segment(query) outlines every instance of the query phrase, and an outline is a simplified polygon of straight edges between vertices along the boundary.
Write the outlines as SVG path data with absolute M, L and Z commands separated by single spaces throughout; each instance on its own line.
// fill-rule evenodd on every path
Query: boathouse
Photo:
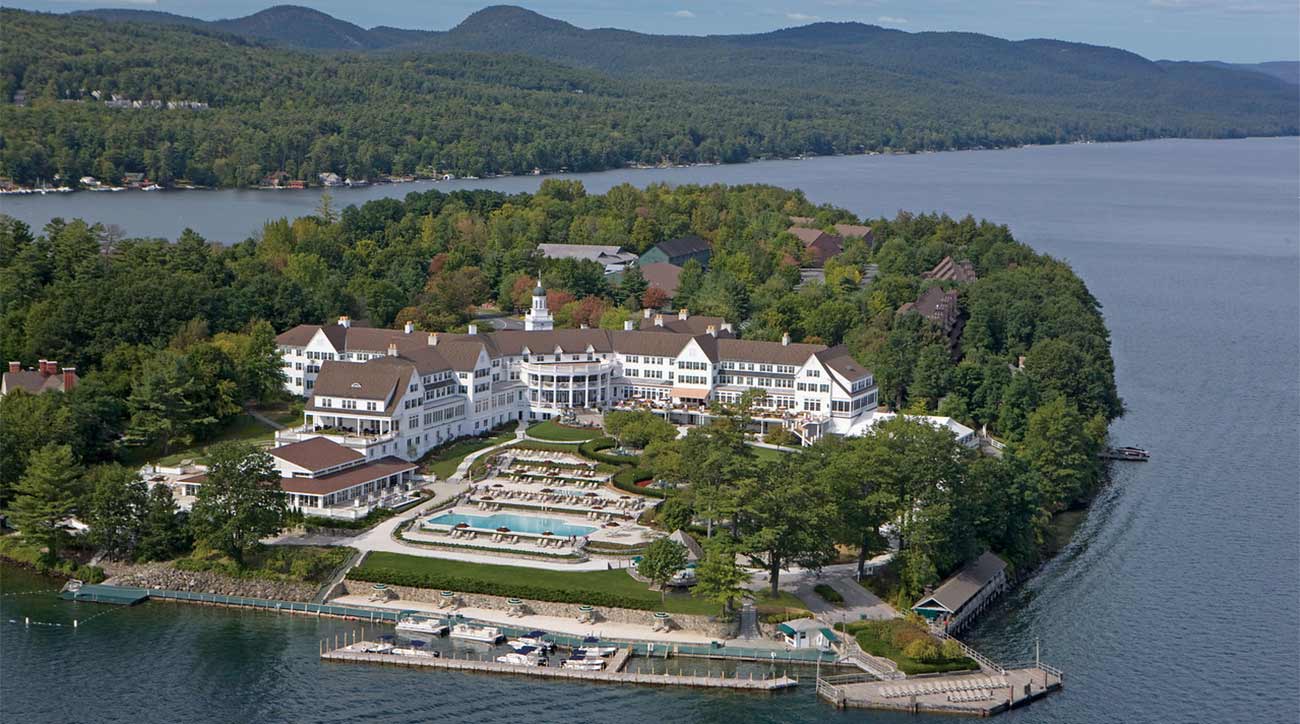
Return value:
M 830 648 L 837 640 L 835 633 L 822 622 L 812 618 L 803 618 L 779 623 L 777 629 L 782 635 L 786 644 L 794 649 L 815 648 L 825 650 Z
M 994 553 L 986 550 L 981 556 L 944 581 L 932 592 L 924 596 L 912 607 L 913 611 L 950 631 L 960 630 L 977 614 L 996 598 L 1007 586 L 1006 563 Z

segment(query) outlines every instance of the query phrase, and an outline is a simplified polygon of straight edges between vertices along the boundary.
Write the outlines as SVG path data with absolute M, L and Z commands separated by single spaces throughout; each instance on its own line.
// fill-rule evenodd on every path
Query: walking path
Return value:
M 286 429 L 285 425 L 278 423 L 259 412 L 250 408 L 246 408 L 244 411 L 255 419 L 277 431 Z

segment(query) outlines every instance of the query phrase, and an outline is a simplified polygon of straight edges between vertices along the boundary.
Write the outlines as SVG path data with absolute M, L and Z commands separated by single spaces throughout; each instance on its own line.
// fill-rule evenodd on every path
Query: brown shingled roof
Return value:
M 321 325 L 306 325 L 300 324 L 277 335 L 276 340 L 277 344 L 285 346 L 298 347 L 302 347 L 307 345 L 317 332 L 321 329 Z
M 673 264 L 662 262 L 658 262 L 642 265 L 640 268 L 649 286 L 657 287 L 661 289 L 671 297 L 676 294 L 682 268 Z
M 314 387 L 314 396 L 347 397 L 386 401 L 392 393 L 406 384 L 414 367 L 413 363 L 391 357 L 371 359 L 365 363 L 330 361 L 323 362 Z M 336 408 L 323 408 L 343 412 Z
M 816 354 L 817 358 L 826 366 L 850 380 L 859 379 L 871 373 L 853 358 L 845 345 L 838 345 Z
M 390 456 L 382 458 L 366 464 L 335 473 L 315 478 L 281 478 L 281 488 L 286 492 L 306 494 L 325 495 L 401 472 L 418 469 L 417 465 Z
M 343 446 L 324 437 L 315 437 L 307 440 L 282 446 L 269 451 L 271 455 L 310 471 L 316 471 L 363 459 L 365 456 L 355 450 Z
M 717 340 L 719 358 L 726 360 L 734 360 L 757 361 L 767 363 L 789 365 L 802 365 L 810 356 L 827 349 L 825 345 L 794 343 L 786 345 L 776 342 L 725 338 Z

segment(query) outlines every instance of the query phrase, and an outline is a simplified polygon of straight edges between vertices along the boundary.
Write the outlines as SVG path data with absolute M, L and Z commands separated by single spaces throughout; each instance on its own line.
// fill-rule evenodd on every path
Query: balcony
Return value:
M 324 437 L 346 447 L 364 449 L 371 445 L 393 441 L 398 435 L 392 431 L 371 431 L 354 427 L 347 427 L 316 425 L 303 425 L 278 431 L 276 435 L 276 442 L 284 444 L 303 441 L 317 437 Z

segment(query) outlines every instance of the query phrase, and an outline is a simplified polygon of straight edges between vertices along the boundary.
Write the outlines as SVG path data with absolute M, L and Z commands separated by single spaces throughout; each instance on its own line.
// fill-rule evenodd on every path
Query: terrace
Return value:
M 608 487 L 613 474 L 604 470 L 604 466 L 567 452 L 508 448 L 489 463 L 489 478 L 469 487 L 460 505 L 424 521 L 410 537 L 446 543 L 474 541 L 473 545 L 534 554 L 545 548 L 577 555 L 589 541 L 634 546 L 650 541 L 651 529 L 635 524 L 639 515 L 657 502 Z M 441 540 L 426 538 L 429 534 L 445 537 Z

